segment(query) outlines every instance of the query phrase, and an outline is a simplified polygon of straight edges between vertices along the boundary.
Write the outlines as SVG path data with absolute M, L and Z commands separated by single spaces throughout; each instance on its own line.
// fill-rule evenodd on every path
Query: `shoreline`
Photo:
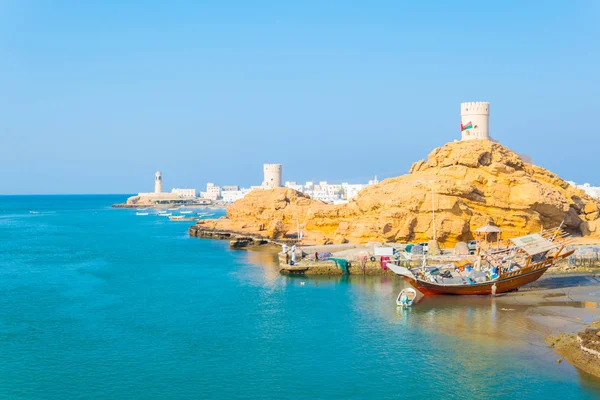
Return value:
M 209 205 L 201 204 L 181 205 L 165 204 L 148 204 L 150 205 L 136 204 L 118 203 L 110 205 L 112 208 L 121 209 L 136 209 L 140 208 L 149 209 L 166 209 L 175 207 L 185 209 L 189 208 L 198 209 L 209 209 L 213 210 L 220 209 L 226 209 L 227 205 L 223 204 L 213 204 Z
M 561 357 L 555 361 L 562 364 L 563 359 L 580 371 L 589 374 L 600 381 L 600 356 L 590 354 L 583 350 L 578 340 L 578 335 L 591 328 L 600 333 L 600 268 L 592 272 L 583 273 L 575 271 L 560 272 L 551 270 L 538 280 L 521 288 L 517 291 L 498 295 L 491 299 L 505 312 L 524 312 L 527 317 L 541 327 L 547 333 L 540 336 L 540 345 L 545 344 Z
M 600 268 L 572 266 L 566 261 L 552 268 L 538 280 L 521 288 L 517 291 L 498 295 L 491 298 L 493 302 L 500 306 L 503 312 L 510 312 L 518 309 L 548 333 L 540 335 L 539 340 L 540 345 L 546 344 L 548 349 L 553 349 L 561 358 L 556 361 L 560 364 L 563 359 L 576 368 L 600 380 L 600 357 L 588 353 L 581 349 L 577 334 L 590 328 L 598 329 L 600 344 Z M 259 234 L 234 230 L 216 229 L 219 225 L 217 220 L 205 220 L 188 228 L 190 235 L 201 238 L 218 239 L 230 239 L 230 248 L 237 248 L 255 251 L 265 245 L 272 248 L 288 240 L 273 240 Z M 303 274 L 309 279 L 343 274 L 335 262 L 322 261 L 323 272 L 305 274 L 307 268 L 301 266 L 280 268 L 280 273 L 290 275 Z M 386 276 L 389 271 L 382 270 L 378 262 L 369 262 L 368 273 L 365 273 L 365 266 L 349 266 L 348 271 L 351 275 L 375 275 Z M 242 243 L 238 247 L 234 243 Z
M 460 298 L 489 298 L 501 312 L 519 312 L 536 324 L 538 328 L 535 342 L 530 344 L 553 350 L 560 358 L 555 361 L 561 363 L 565 360 L 579 371 L 590 375 L 600 381 L 600 355 L 592 355 L 582 349 L 577 334 L 593 327 L 598 333 L 598 350 L 600 354 L 600 268 L 581 268 L 565 270 L 553 267 L 538 280 L 522 287 L 517 291 L 491 296 L 457 296 Z M 304 275 L 305 279 L 319 279 L 342 275 L 338 274 L 324 274 Z M 397 276 L 394 274 L 368 273 L 363 276 Z M 264 247 L 248 247 L 247 251 L 261 251 Z M 332 261 L 331 269 L 339 269 Z M 285 275 L 294 275 L 296 274 L 279 271 Z M 433 296 L 439 298 L 456 296 Z M 419 307 L 419 303 L 413 307 Z
M 563 333 L 556 335 L 550 335 L 545 338 L 545 342 L 559 355 L 566 360 L 572 365 L 578 369 L 600 380 L 600 358 L 596 355 L 591 354 L 585 350 L 580 341 L 577 334 L 572 334 Z M 600 330 L 600 324 L 596 321 L 590 325 L 585 329 L 590 329 L 595 326 L 595 330 Z

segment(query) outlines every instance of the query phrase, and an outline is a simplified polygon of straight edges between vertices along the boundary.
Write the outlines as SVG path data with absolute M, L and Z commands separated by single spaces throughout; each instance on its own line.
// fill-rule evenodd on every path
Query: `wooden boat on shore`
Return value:
M 574 250 L 566 251 L 564 245 L 557 244 L 554 240 L 556 234 L 549 240 L 538 233 L 511 239 L 512 245 L 504 249 L 493 251 L 479 256 L 481 261 L 479 270 L 471 269 L 462 270 L 454 265 L 446 266 L 424 266 L 416 268 L 407 268 L 391 263 L 387 264 L 389 268 L 416 289 L 426 295 L 485 295 L 508 292 L 539 279 L 554 263 L 573 254 Z

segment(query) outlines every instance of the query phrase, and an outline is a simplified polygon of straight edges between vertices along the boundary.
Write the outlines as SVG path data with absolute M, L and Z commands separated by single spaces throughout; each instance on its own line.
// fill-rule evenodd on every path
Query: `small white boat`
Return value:
M 39 212 L 37 211 L 29 211 L 30 214 L 39 214 Z
M 147 212 L 136 212 L 136 215 L 139 216 L 146 216 L 150 214 Z
M 168 208 L 169 211 L 173 211 L 178 210 L 179 207 L 174 207 L 176 208 Z
M 193 212 L 191 211 L 188 210 L 184 211 L 180 211 L 180 214 L 190 214 Z
M 415 289 L 411 288 L 404 288 L 399 294 L 397 298 L 396 303 L 398 306 L 407 307 L 412 306 L 417 298 L 417 292 Z
M 172 216 L 172 213 L 162 213 L 157 215 L 161 216 L 165 216 L 170 217 Z
M 135 210 L 140 211 L 144 211 L 148 209 L 146 208 L 138 208 Z

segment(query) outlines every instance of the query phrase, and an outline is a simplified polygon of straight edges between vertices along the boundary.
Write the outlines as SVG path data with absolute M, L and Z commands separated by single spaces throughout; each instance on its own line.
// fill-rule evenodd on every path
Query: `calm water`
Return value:
M 188 238 L 188 222 L 172 222 L 154 215 L 136 217 L 136 210 L 112 210 L 109 205 L 126 199 L 122 196 L 0 196 L 0 398 L 145 398 L 295 398 L 299 399 L 334 398 L 599 398 L 598 383 L 581 375 L 571 365 L 556 363 L 557 356 L 539 342 L 545 333 L 520 311 L 504 312 L 488 298 L 441 298 L 426 300 L 411 310 L 397 310 L 394 301 L 403 283 L 391 278 L 313 279 L 280 276 L 269 252 L 229 251 L 227 242 Z

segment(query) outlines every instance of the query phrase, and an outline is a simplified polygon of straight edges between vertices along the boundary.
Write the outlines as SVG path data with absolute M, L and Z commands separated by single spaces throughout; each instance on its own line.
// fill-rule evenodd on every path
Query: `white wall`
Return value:
M 180 188 L 173 188 L 171 192 L 176 195 L 186 198 L 193 198 L 197 197 L 197 193 L 196 189 Z

